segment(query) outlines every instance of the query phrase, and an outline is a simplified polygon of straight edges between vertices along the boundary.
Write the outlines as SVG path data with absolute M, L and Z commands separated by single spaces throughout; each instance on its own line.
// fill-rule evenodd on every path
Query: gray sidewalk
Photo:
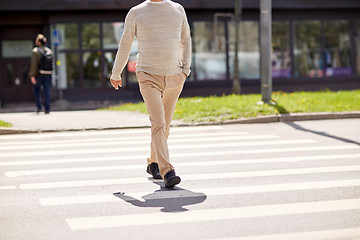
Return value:
M 40 113 L 38 114 L 32 112 L 18 113 L 4 113 L 0 114 L 0 119 L 13 124 L 12 129 L 17 130 L 34 131 L 36 132 L 53 131 L 88 130 L 93 129 L 108 129 L 115 128 L 138 127 L 144 127 L 151 126 L 147 115 L 139 113 L 133 112 L 107 111 L 88 110 L 86 111 L 54 111 L 49 114 Z
M 147 114 L 143 114 L 134 112 L 106 111 L 95 110 L 97 109 L 119 104 L 119 101 L 114 102 L 106 101 L 69 102 L 65 101 L 56 101 L 51 106 L 53 111 L 49 114 L 45 114 L 42 112 L 38 114 L 34 113 L 35 108 L 33 103 L 29 103 L 8 105 L 6 108 L 0 108 L 0 119 L 14 125 L 10 128 L 0 128 L 0 134 L 22 133 L 41 132 L 67 131 L 86 130 L 112 129 L 121 128 L 151 127 Z

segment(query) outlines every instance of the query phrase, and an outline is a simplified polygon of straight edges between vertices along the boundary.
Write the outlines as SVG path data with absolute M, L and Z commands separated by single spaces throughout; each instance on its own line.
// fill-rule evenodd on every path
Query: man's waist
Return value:
M 154 75 L 165 76 L 169 76 L 179 74 L 182 70 L 182 68 L 178 66 L 173 68 L 157 68 L 145 66 L 137 66 L 136 68 L 136 72 L 141 71 L 143 71 Z
M 51 75 L 52 73 L 52 71 L 50 70 L 39 70 L 39 73 L 42 74 L 47 75 Z

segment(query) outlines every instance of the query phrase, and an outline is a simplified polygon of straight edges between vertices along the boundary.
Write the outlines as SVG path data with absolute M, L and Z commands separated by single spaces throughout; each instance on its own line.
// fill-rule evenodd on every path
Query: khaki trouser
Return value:
M 167 141 L 169 136 L 170 126 L 177 101 L 182 90 L 187 76 L 182 72 L 176 75 L 170 76 L 164 76 L 154 75 L 141 71 L 137 72 L 137 77 L 141 93 L 148 111 L 151 124 L 151 156 L 147 160 L 148 164 L 153 163 L 158 163 L 161 177 L 164 177 L 165 174 L 171 170 L 175 170 L 170 163 Z

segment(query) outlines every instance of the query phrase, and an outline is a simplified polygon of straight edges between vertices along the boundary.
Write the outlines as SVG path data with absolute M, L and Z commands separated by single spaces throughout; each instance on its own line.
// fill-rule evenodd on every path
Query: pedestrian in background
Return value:
M 147 0 L 142 3 L 130 9 L 126 17 L 125 21 L 123 34 L 115 60 L 110 81 L 114 88 L 122 87 L 121 74 L 128 60 L 133 40 L 136 35 L 138 43 L 138 53 L 136 63 L 136 73 L 140 91 L 148 111 L 151 124 L 151 155 L 147 160 L 147 172 L 157 179 L 163 178 L 165 183 L 165 187 L 172 188 L 181 181 L 180 177 L 176 175 L 174 168 L 170 163 L 167 141 L 169 136 L 170 126 L 177 101 L 183 88 L 184 83 L 187 77 L 190 73 L 191 57 L 191 41 L 190 30 L 185 11 L 181 5 L 170 0 Z
M 51 49 L 46 46 L 47 40 L 45 36 L 41 34 L 38 34 L 35 41 L 35 48 L 33 48 L 32 52 L 30 68 L 30 72 L 31 82 L 33 85 L 33 90 L 35 98 L 35 101 L 37 109 L 36 113 L 40 113 L 42 109 L 41 88 L 43 88 L 44 92 L 44 102 L 45 114 L 50 114 L 50 95 L 52 82 L 53 58 L 53 53 Z

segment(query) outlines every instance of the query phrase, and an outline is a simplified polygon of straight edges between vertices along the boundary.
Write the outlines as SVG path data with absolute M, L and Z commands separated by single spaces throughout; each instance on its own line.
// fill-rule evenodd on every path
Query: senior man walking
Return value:
M 174 168 L 170 162 L 167 140 L 169 135 L 170 127 L 174 110 L 185 81 L 190 72 L 191 58 L 191 41 L 190 30 L 185 11 L 181 5 L 170 0 L 147 0 L 129 10 L 125 20 L 124 30 L 114 64 L 110 81 L 115 90 L 122 86 L 121 74 L 128 60 L 133 40 L 136 35 L 138 43 L 138 53 L 136 63 L 136 73 L 141 93 L 148 111 L 151 124 L 151 155 L 147 160 L 147 172 L 157 179 L 163 178 L 165 183 L 165 187 L 172 188 L 181 181 L 180 177 L 176 175 Z

